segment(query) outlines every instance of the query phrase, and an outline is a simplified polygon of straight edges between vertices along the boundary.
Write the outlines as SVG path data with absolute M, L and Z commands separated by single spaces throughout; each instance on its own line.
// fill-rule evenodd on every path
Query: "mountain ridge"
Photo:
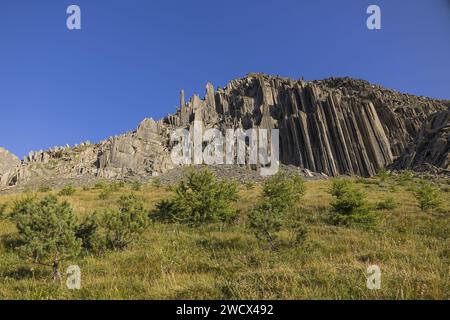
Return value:
M 173 145 L 170 141 L 170 133 L 176 128 L 189 128 L 196 117 L 202 119 L 207 127 L 248 129 L 261 126 L 280 129 L 281 163 L 298 167 L 329 176 L 336 176 L 341 174 L 371 176 L 381 167 L 392 167 L 396 169 L 428 170 L 430 166 L 446 171 L 450 170 L 448 132 L 450 101 L 417 96 L 397 92 L 363 80 L 344 77 L 310 81 L 299 80 L 251 72 L 245 77 L 230 81 L 225 87 L 214 89 L 213 84 L 207 83 L 204 99 L 195 94 L 186 103 L 183 90 L 180 94 L 180 104 L 174 114 L 169 114 L 161 120 L 144 119 L 135 131 L 111 137 L 96 144 L 83 143 L 74 147 L 55 147 L 45 151 L 32 152 L 18 164 L 0 170 L 0 187 L 10 187 L 61 178 L 90 181 L 97 179 L 140 179 L 162 174 L 176 167 L 170 161 L 170 152 Z M 428 141 L 434 142 L 428 151 Z

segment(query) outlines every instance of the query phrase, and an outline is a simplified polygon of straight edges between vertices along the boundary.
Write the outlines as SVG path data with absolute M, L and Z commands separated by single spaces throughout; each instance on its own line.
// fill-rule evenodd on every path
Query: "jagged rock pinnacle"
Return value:
M 2 186 L 26 183 L 43 176 L 41 170 L 45 170 L 45 176 L 56 179 L 62 178 L 71 179 L 135 179 L 161 174 L 174 167 L 170 159 L 171 144 L 170 133 L 177 128 L 189 128 L 193 121 L 201 119 L 206 127 L 214 127 L 219 129 L 268 127 L 280 129 L 280 160 L 282 164 L 295 166 L 328 176 L 347 175 L 373 176 L 382 167 L 392 166 L 401 169 L 420 169 L 427 165 L 450 171 L 449 150 L 449 115 L 450 101 L 437 100 L 400 93 L 371 84 L 367 81 L 348 78 L 332 78 L 320 81 L 295 80 L 256 73 L 252 73 L 243 78 L 230 81 L 224 88 L 214 89 L 213 85 L 208 82 L 204 100 L 195 95 L 185 103 L 184 91 L 180 91 L 180 107 L 172 114 L 159 121 L 147 119 L 140 124 L 137 130 L 96 144 L 83 144 L 73 148 L 56 148 L 31 154 L 20 167 L 16 161 L 11 159 L 15 172 L 0 180 Z M 4 171 L 0 161 L 0 174 Z

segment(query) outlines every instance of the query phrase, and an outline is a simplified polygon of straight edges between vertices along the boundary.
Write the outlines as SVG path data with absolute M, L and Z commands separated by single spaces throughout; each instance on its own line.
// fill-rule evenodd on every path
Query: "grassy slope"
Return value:
M 245 215 L 233 226 L 212 225 L 201 229 L 190 229 L 184 226 L 158 223 L 151 226 L 140 240 L 125 252 L 111 252 L 102 257 L 85 256 L 71 262 L 80 265 L 82 272 L 82 290 L 74 292 L 48 281 L 50 270 L 25 264 L 4 243 L 0 245 L 0 298 L 5 299 L 230 299 L 405 299 L 413 298 L 450 299 L 449 267 L 450 243 L 448 237 L 450 233 L 450 201 L 447 193 L 443 193 L 444 203 L 440 212 L 433 214 L 420 212 L 412 194 L 406 187 L 381 187 L 377 184 L 359 182 L 358 186 L 366 192 L 372 204 L 393 195 L 398 205 L 393 211 L 380 211 L 380 221 L 375 230 L 367 231 L 358 229 L 329 226 L 322 221 L 331 198 L 327 192 L 329 181 L 313 181 L 307 183 L 308 192 L 300 204 L 311 212 L 306 217 L 309 228 L 308 241 L 300 248 L 283 248 L 273 253 L 266 244 L 257 242 L 254 236 L 245 229 Z M 99 200 L 100 190 L 78 190 L 74 195 L 67 198 L 80 216 L 88 214 L 97 208 L 110 206 L 123 190 L 114 194 L 107 200 Z M 366 268 L 372 264 L 378 264 L 382 270 L 382 290 L 371 291 L 366 288 Z M 137 193 L 144 197 L 150 210 L 156 202 L 169 194 L 165 189 L 148 186 Z M 257 189 L 246 190 L 243 186 L 240 191 L 241 199 L 237 205 L 244 213 L 256 201 Z M 0 220 L 0 237 L 7 240 L 16 228 L 9 222 Z M 0 204 L 18 199 L 20 195 L 0 196 Z

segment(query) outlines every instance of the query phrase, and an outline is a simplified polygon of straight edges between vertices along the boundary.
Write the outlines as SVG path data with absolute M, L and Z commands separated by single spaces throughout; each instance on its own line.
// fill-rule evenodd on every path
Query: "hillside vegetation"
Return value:
M 212 187 L 203 188 L 198 183 L 213 183 L 205 177 L 171 188 L 163 186 L 157 180 L 147 185 L 136 183 L 100 183 L 93 187 L 80 189 L 68 186 L 62 190 L 52 190 L 45 186 L 25 193 L 0 196 L 0 299 L 450 299 L 449 267 L 450 263 L 450 218 L 449 181 L 444 179 L 430 187 L 428 182 L 413 178 L 407 173 L 392 176 L 382 173 L 379 177 L 370 179 L 355 178 L 335 181 L 327 180 L 285 183 L 279 180 L 267 185 L 249 183 L 235 186 L 226 183 L 217 185 L 228 194 L 222 198 Z M 36 206 L 42 199 L 55 205 L 49 194 L 69 203 L 79 225 L 94 215 L 99 217 L 98 228 L 109 242 L 94 242 L 103 250 L 88 250 L 85 242 L 80 253 L 60 262 L 61 282 L 52 280 L 52 268 L 26 260 L 18 248 L 21 240 L 17 224 L 11 215 L 20 200 L 32 197 Z M 80 290 L 67 290 L 65 270 L 70 264 L 81 267 L 82 283 Z M 378 264 L 382 272 L 382 286 L 380 290 L 370 290 L 366 288 L 367 267 Z M 198 188 L 201 195 L 214 195 L 213 211 L 204 210 L 197 194 L 182 192 Z M 121 243 L 111 236 L 112 225 L 116 234 L 122 233 Z M 127 223 L 131 225 L 133 234 L 119 228 Z M 133 215 L 138 216 L 140 224 L 135 225 Z M 169 218 L 162 215 L 161 210 L 171 213 Z M 149 221 L 141 221 L 143 211 Z M 280 193 L 277 188 L 285 188 L 287 193 Z M 263 212 L 274 213 L 267 219 Z

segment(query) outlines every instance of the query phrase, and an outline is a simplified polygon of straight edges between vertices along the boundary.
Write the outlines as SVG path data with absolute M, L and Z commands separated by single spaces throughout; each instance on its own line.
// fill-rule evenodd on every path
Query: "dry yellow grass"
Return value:
M 242 218 L 234 225 L 212 225 L 194 229 L 181 225 L 156 223 L 149 227 L 142 238 L 125 251 L 108 253 L 100 257 L 86 255 L 64 264 L 78 264 L 82 271 L 82 290 L 70 291 L 63 285 L 56 285 L 48 281 L 49 270 L 24 263 L 4 241 L 0 245 L 0 299 L 7 299 L 450 299 L 449 267 L 450 256 L 450 204 L 448 192 L 442 192 L 444 202 L 440 210 L 433 213 L 421 212 L 408 186 L 399 186 L 392 181 L 384 188 L 374 180 L 362 180 L 355 183 L 367 193 L 369 201 L 373 204 L 392 196 L 398 206 L 392 210 L 378 211 L 379 223 L 373 230 L 330 226 L 323 219 L 332 198 L 328 193 L 330 181 L 311 181 L 306 183 L 307 193 L 297 204 L 306 209 L 305 216 L 309 231 L 306 243 L 302 246 L 271 251 L 265 243 L 261 243 L 246 229 L 246 214 L 256 201 L 260 188 L 239 187 L 240 199 L 236 205 Z M 125 192 L 131 192 L 129 185 L 104 200 L 98 199 L 102 190 L 79 190 L 67 199 L 81 218 L 100 208 L 114 205 L 116 199 Z M 149 211 L 153 209 L 156 202 L 170 195 L 167 189 L 145 186 L 137 194 L 143 197 Z M 373 264 L 380 266 L 382 271 L 382 289 L 374 291 L 366 289 L 366 268 Z M 0 220 L 0 237 L 3 241 L 16 232 L 13 223 Z M 25 195 L 0 196 L 0 203 L 11 203 Z

